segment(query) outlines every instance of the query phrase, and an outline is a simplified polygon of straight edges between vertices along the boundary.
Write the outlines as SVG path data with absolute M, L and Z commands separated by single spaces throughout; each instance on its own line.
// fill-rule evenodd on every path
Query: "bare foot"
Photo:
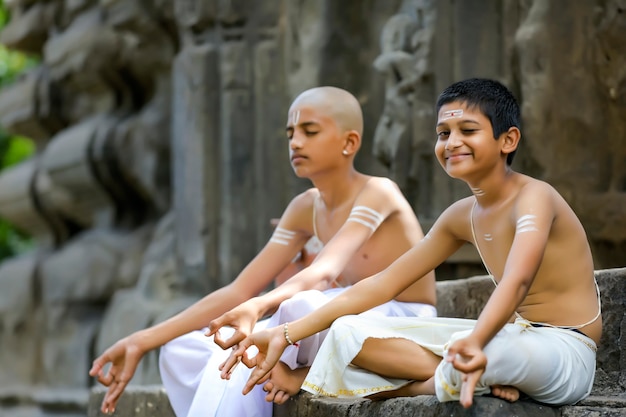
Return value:
M 435 395 L 434 380 L 435 379 L 431 378 L 425 381 L 413 381 L 397 389 L 388 391 L 382 391 L 366 397 L 371 400 L 376 401 L 399 397 L 410 397 L 420 395 Z
M 270 378 L 263 387 L 264 391 L 268 392 L 267 396 L 265 397 L 266 401 L 278 404 L 282 404 L 287 401 L 290 397 L 298 393 L 302 384 L 303 383 L 308 372 L 309 368 L 298 368 L 293 370 L 283 363 L 279 361 L 276 366 L 272 369 Z
M 512 402 L 519 400 L 520 393 L 518 389 L 512 386 L 500 385 L 495 385 L 491 387 L 491 394 L 499 398 Z

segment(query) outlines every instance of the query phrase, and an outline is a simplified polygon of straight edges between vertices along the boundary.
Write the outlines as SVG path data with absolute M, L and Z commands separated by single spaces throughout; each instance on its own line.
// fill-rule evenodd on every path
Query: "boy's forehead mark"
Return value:
M 464 112 L 463 109 L 453 109 L 455 110 L 450 110 L 443 112 L 441 119 L 442 120 L 446 120 L 452 118 L 458 118 L 463 117 Z
M 297 125 L 299 121 L 300 117 L 300 110 L 294 110 L 291 114 L 291 122 L 293 125 Z

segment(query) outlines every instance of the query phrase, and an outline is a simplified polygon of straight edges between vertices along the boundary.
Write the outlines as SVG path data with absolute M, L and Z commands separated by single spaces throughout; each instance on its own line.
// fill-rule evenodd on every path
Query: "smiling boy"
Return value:
M 435 155 L 449 176 L 465 181 L 474 195 L 456 202 L 443 212 L 423 240 L 382 272 L 362 281 L 323 307 L 299 320 L 253 334 L 242 342 L 226 364 L 227 369 L 240 354 L 247 366 L 256 366 L 244 390 L 248 391 L 269 371 L 285 346 L 331 325 L 337 318 L 365 310 L 383 302 L 419 280 L 423 273 L 436 267 L 468 241 L 475 246 L 494 281 L 495 289 L 477 320 L 437 318 L 381 318 L 374 321 L 352 316 L 341 318 L 334 323 L 303 385 L 303 389 L 318 394 L 336 396 L 368 396 L 375 398 L 425 394 L 436 394 L 441 401 L 459 400 L 463 406 L 470 407 L 474 394 L 490 393 L 510 401 L 518 400 L 520 391 L 537 401 L 557 405 L 575 403 L 589 394 L 594 380 L 596 349 L 602 330 L 599 291 L 595 282 L 592 256 L 583 227 L 572 210 L 554 188 L 544 182 L 513 171 L 510 166 L 521 139 L 519 106 L 510 91 L 494 80 L 469 79 L 451 85 L 438 97 Z M 253 344 L 259 348 L 259 354 L 249 360 L 244 350 Z

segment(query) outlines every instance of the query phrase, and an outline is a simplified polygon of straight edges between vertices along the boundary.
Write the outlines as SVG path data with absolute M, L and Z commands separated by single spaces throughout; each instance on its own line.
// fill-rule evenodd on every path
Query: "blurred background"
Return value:
M 626 266 L 626 0 L 264 0 L 5 0 L 0 7 L 0 415 L 83 416 L 92 381 L 87 374 L 92 359 L 114 340 L 171 315 L 207 293 L 231 281 L 271 235 L 270 219 L 280 216 L 288 201 L 310 184 L 295 177 L 289 165 L 284 129 L 288 105 L 298 93 L 313 86 L 332 85 L 350 90 L 361 101 L 365 116 L 364 144 L 356 160 L 361 172 L 392 177 L 400 186 L 426 229 L 451 202 L 470 194 L 465 184 L 448 178 L 434 157 L 434 102 L 439 92 L 454 81 L 475 76 L 494 78 L 506 84 L 521 101 L 524 137 L 513 168 L 552 183 L 573 207 L 587 230 L 597 269 Z M 439 280 L 462 278 L 486 273 L 472 247 L 463 248 L 436 271 Z M 156 351 L 145 358 L 132 383 L 159 384 Z

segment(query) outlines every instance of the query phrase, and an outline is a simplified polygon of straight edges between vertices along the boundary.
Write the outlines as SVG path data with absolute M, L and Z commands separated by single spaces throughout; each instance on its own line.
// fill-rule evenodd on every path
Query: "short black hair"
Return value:
M 499 82 L 491 79 L 476 78 L 472 78 L 454 83 L 441 92 L 436 103 L 436 113 L 438 114 L 443 105 L 456 101 L 461 102 L 471 108 L 476 107 L 488 118 L 492 126 L 494 138 L 497 140 L 501 134 L 508 131 L 510 127 L 515 127 L 520 128 L 520 109 L 517 101 L 509 89 Z M 515 154 L 515 150 L 507 155 L 507 164 L 511 165 Z

